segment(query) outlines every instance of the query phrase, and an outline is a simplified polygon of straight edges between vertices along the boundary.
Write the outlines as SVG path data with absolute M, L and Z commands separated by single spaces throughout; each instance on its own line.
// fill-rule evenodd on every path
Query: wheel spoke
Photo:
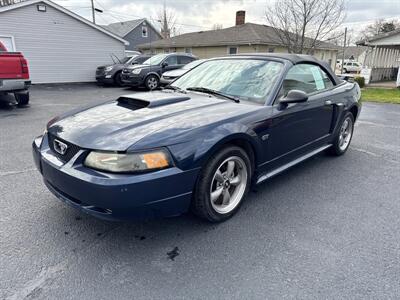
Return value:
M 225 205 L 229 204 L 231 195 L 230 194 L 229 190 L 228 189 L 224 189 L 226 190 L 223 190 L 223 200 L 222 204 Z
M 241 180 L 240 175 L 237 175 L 237 176 L 233 178 L 230 182 L 230 183 L 232 186 L 236 186 L 240 184 Z
M 234 161 L 230 161 L 228 162 L 227 171 L 227 177 L 230 178 L 234 175 L 233 174 L 235 166 L 235 162 Z
M 223 191 L 223 188 L 222 187 L 218 187 L 215 191 L 211 193 L 211 200 L 212 202 L 216 202 L 219 198 L 221 195 Z
M 215 173 L 215 178 L 219 183 L 223 183 L 224 181 L 224 179 L 222 174 L 219 169 L 218 171 L 217 169 L 216 175 Z

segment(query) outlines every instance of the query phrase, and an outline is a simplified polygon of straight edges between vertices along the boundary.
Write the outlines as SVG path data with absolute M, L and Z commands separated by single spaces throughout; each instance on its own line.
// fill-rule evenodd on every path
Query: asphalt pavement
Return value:
M 364 103 L 363 108 L 350 149 L 344 156 L 337 158 L 319 155 L 262 184 L 257 191 L 251 193 L 236 216 L 222 225 L 208 224 L 190 215 L 144 222 L 122 223 L 105 222 L 78 212 L 60 202 L 45 188 L 39 173 L 35 170 L 31 155 L 31 143 L 34 137 L 42 133 L 48 120 L 60 113 L 73 108 L 134 92 L 118 88 L 104 88 L 93 85 L 32 86 L 30 108 L 18 109 L 2 103 L 0 111 L 0 299 L 291 299 L 395 299 L 400 297 L 400 105 Z

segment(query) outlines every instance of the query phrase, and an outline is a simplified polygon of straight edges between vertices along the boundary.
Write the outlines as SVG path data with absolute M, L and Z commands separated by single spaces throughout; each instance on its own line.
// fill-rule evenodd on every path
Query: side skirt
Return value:
M 328 144 L 314 150 L 280 167 L 264 174 L 260 176 L 256 182 L 256 184 L 258 184 L 282 172 L 290 168 L 291 167 L 296 165 L 313 156 L 323 151 L 332 146 L 331 144 Z

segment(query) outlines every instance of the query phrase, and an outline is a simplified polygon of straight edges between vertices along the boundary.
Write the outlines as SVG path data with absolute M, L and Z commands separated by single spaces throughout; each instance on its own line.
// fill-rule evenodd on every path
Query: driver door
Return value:
M 299 64 L 292 67 L 287 74 L 283 83 L 280 94 L 273 107 L 273 115 L 270 130 L 270 135 L 268 141 L 270 161 L 274 161 L 278 165 L 286 162 L 314 149 L 330 135 L 333 115 L 333 105 L 331 105 L 331 90 L 334 85 L 326 72 L 317 65 L 309 64 Z M 300 90 L 305 92 L 309 97 L 306 102 L 289 104 L 286 108 L 279 104 L 279 99 L 285 96 L 291 90 Z

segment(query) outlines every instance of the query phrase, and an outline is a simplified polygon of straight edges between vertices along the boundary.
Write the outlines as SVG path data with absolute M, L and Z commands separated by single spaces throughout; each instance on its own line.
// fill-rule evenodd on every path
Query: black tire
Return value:
M 252 173 L 252 165 L 249 156 L 242 148 L 235 146 L 227 146 L 214 155 L 201 170 L 195 189 L 191 205 L 192 212 L 199 217 L 211 222 L 221 222 L 225 221 L 234 215 L 239 209 L 250 188 Z M 211 190 L 215 174 L 223 162 L 232 157 L 237 157 L 241 158 L 245 165 L 246 169 L 248 175 L 244 192 L 238 203 L 233 210 L 226 213 L 221 213 L 215 210 L 211 202 Z
M 30 96 L 29 93 L 30 92 L 17 92 L 15 93 L 14 94 L 15 98 L 17 102 L 17 106 L 19 107 L 23 107 L 28 105 Z
M 154 90 L 158 88 L 160 86 L 160 82 L 158 77 L 155 75 L 149 75 L 145 80 L 145 85 L 146 89 L 150 90 Z
M 353 136 L 354 126 L 354 117 L 352 113 L 351 112 L 347 112 L 344 116 L 339 126 L 339 127 L 338 131 L 333 141 L 333 145 L 329 148 L 327 152 L 331 155 L 336 156 L 340 156 L 344 154 L 348 149 L 350 145 Z M 346 120 L 350 121 L 351 125 L 350 138 L 345 148 L 341 147 L 340 144 L 341 130 Z
M 124 85 L 122 81 L 121 74 L 122 76 L 122 71 L 118 72 L 114 75 L 114 84 L 119 87 L 122 87 Z
M 345 67 L 343 70 L 344 73 L 347 73 L 347 69 Z

